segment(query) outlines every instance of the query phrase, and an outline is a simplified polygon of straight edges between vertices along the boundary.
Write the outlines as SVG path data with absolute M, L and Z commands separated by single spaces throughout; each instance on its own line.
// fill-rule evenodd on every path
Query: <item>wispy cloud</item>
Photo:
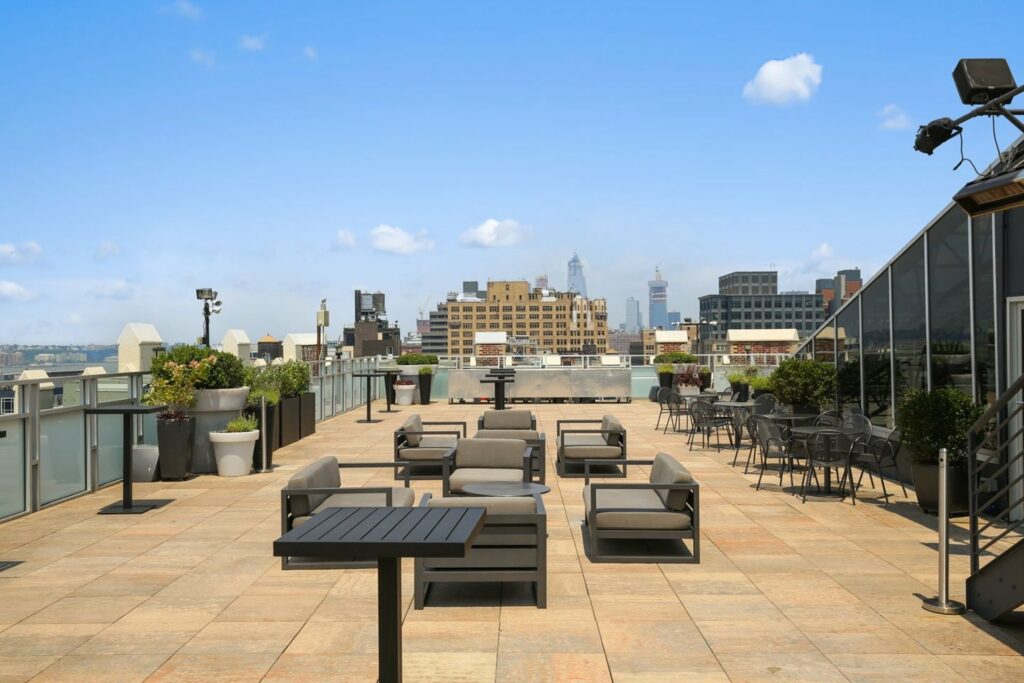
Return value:
M 486 248 L 512 246 L 521 242 L 524 237 L 524 230 L 517 221 L 509 219 L 500 220 L 489 218 L 477 226 L 462 233 L 461 238 L 463 243 L 473 246 Z
M 822 66 L 816 63 L 813 56 L 807 53 L 800 53 L 781 60 L 770 60 L 762 64 L 753 79 L 744 86 L 743 95 L 746 99 L 762 104 L 780 105 L 809 100 L 817 90 L 822 81 Z
M 35 298 L 35 294 L 21 285 L 12 281 L 0 280 L 0 301 L 17 302 L 22 302 L 31 300 Z
M 203 17 L 203 11 L 199 6 L 187 0 L 174 0 L 176 1 L 166 5 L 161 9 L 164 13 L 173 15 L 188 19 L 195 20 Z
M 880 128 L 886 130 L 907 130 L 911 125 L 908 114 L 902 108 L 895 104 L 888 104 L 876 114 L 882 119 L 879 125 Z
M 312 46 L 306 46 L 303 50 L 303 56 L 307 59 L 311 61 L 316 61 L 318 58 L 318 52 L 316 48 Z
M 332 250 L 347 250 L 353 248 L 356 244 L 356 238 L 353 232 L 343 229 L 339 229 L 336 233 L 334 241 L 332 243 Z
M 12 264 L 27 263 L 36 260 L 42 253 L 42 247 L 37 243 L 33 241 L 28 241 L 20 244 L 6 243 L 0 243 L 0 264 Z
M 246 51 L 256 52 L 263 51 L 266 46 L 265 38 L 261 36 L 254 36 L 246 35 L 241 38 L 239 42 L 240 48 Z
M 120 248 L 118 244 L 109 240 L 105 240 L 100 242 L 94 254 L 95 260 L 104 261 L 120 255 Z
M 215 56 L 210 52 L 197 48 L 193 48 L 188 54 L 190 60 L 194 63 L 209 69 L 213 68 L 215 66 L 216 62 Z
M 114 280 L 108 281 L 100 282 L 88 290 L 88 294 L 93 297 L 99 299 L 125 300 L 131 298 L 134 293 L 134 289 L 129 283 L 124 280 Z
M 373 248 L 379 251 L 403 255 L 408 255 L 433 249 L 434 243 L 428 239 L 426 232 L 421 230 L 415 235 L 398 227 L 382 224 L 371 230 L 370 237 Z

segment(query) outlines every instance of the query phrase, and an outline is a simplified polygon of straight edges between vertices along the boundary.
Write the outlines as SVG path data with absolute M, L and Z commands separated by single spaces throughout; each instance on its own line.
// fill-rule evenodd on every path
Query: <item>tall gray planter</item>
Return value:
M 224 431 L 228 422 L 237 417 L 245 406 L 249 391 L 249 386 L 229 389 L 205 389 L 196 391 L 196 402 L 190 413 L 195 419 L 195 430 L 193 452 L 192 473 L 213 473 L 217 471 L 215 458 L 209 439 L 209 433 L 213 431 Z

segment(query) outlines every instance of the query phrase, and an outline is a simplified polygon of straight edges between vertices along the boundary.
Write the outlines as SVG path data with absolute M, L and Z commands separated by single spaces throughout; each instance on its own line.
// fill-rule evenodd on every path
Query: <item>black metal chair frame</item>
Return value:
M 606 435 L 611 433 L 618 434 L 622 453 L 619 458 L 611 458 L 603 460 L 603 465 L 610 470 L 601 475 L 608 478 L 625 478 L 627 474 L 627 432 L 624 428 L 619 430 L 585 429 L 576 428 L 564 429 L 562 424 L 603 424 L 603 419 L 570 419 L 556 421 L 556 442 L 557 446 L 556 463 L 556 472 L 560 477 L 569 478 L 582 478 L 587 476 L 585 465 L 582 472 L 573 472 L 569 470 L 568 465 L 576 467 L 578 462 L 567 463 L 563 456 L 562 434 L 574 433 L 579 434 L 595 434 Z M 593 462 L 602 462 L 599 458 Z M 580 463 L 587 463 L 583 459 Z
M 444 435 L 454 435 L 458 439 L 467 437 L 467 424 L 463 421 L 422 421 L 423 427 L 434 426 L 461 426 L 461 432 L 457 430 L 437 430 L 407 431 L 400 429 L 395 430 L 393 438 L 394 458 L 397 463 L 401 458 L 400 447 L 405 444 L 407 435 L 431 436 Z M 407 483 L 412 480 L 441 480 L 441 469 L 446 452 L 439 457 L 432 459 L 417 459 L 406 462 L 407 466 L 403 471 L 396 470 L 395 479 L 402 479 Z M 437 474 L 413 474 L 414 468 L 433 468 L 437 468 Z
M 807 470 L 801 484 L 801 495 L 802 503 L 806 503 L 806 489 L 811 476 L 816 467 L 828 468 L 843 471 L 839 484 L 841 500 L 845 500 L 845 484 L 849 478 L 852 504 L 856 506 L 856 488 L 853 481 L 851 466 L 853 454 L 860 439 L 839 431 L 832 433 L 820 433 L 812 435 L 807 441 Z M 850 442 L 849 448 L 837 449 L 832 448 L 831 441 L 837 438 L 843 438 Z M 820 451 L 818 446 L 821 441 L 826 445 Z M 827 453 L 825 458 L 817 454 L 822 452 Z M 817 483 L 818 492 L 821 493 L 821 485 Z
M 457 462 L 457 450 L 448 453 L 444 458 L 442 464 L 442 495 L 445 497 L 467 495 L 457 492 L 450 491 L 450 477 L 452 472 L 458 469 Z M 522 468 L 523 472 L 522 481 L 527 484 L 531 481 L 532 463 L 532 456 L 533 450 L 532 446 L 527 445 L 522 456 Z
M 908 496 L 905 485 L 898 475 L 898 466 L 896 460 L 896 456 L 899 451 L 901 443 L 900 432 L 894 429 L 887 439 L 875 439 L 870 441 L 864 453 L 857 457 L 854 463 L 861 471 L 855 486 L 859 488 L 865 472 L 868 474 L 870 486 L 875 487 L 871 469 L 873 466 L 879 477 L 885 502 L 888 505 L 890 495 L 886 488 L 884 469 L 891 469 L 897 474 L 893 478 L 899 483 L 904 497 Z

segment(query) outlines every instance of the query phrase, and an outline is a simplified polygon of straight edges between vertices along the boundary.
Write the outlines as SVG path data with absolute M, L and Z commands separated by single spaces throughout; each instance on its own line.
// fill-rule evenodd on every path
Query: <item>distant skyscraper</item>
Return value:
M 668 310 L 667 306 L 668 290 L 668 281 L 663 279 L 660 273 L 660 270 L 656 268 L 655 279 L 648 282 L 649 294 L 649 313 L 648 320 L 651 328 L 657 328 L 668 329 Z
M 535 286 L 535 288 L 542 289 L 549 289 L 549 279 L 546 273 L 541 275 L 537 276 Z
M 625 331 L 632 333 L 638 332 L 642 326 L 639 301 L 633 297 L 628 297 L 626 300 Z
M 575 251 L 568 263 L 567 284 L 567 291 L 576 293 L 585 298 L 587 297 L 587 291 L 585 278 L 583 272 L 583 265 Z

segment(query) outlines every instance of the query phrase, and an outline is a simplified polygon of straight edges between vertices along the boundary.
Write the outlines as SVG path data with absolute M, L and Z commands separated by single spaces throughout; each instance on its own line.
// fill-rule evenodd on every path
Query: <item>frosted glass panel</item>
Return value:
M 23 425 L 23 420 L 0 421 L 0 432 L 6 432 L 6 436 L 0 437 L 0 518 L 23 512 L 26 506 L 25 493 L 25 479 Z
M 85 421 L 82 411 L 41 416 L 40 468 L 42 504 L 46 504 L 85 490 L 85 442 L 84 431 Z
M 98 450 L 99 470 L 97 478 L 99 485 L 106 484 L 121 478 L 123 469 L 123 462 L 122 458 L 123 418 L 118 415 L 99 415 L 98 420 Z
M 131 398 L 130 394 L 129 383 L 130 378 L 126 377 L 111 377 L 101 378 L 97 382 L 98 402 L 103 403 L 118 401 L 124 401 Z

